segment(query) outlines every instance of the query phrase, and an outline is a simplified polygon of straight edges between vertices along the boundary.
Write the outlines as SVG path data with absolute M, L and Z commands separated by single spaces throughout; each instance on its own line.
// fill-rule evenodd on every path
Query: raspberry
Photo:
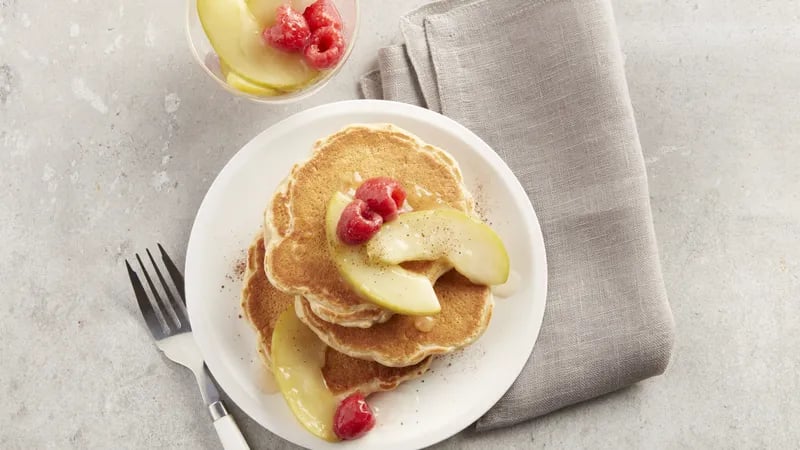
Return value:
M 397 180 L 387 177 L 377 177 L 366 180 L 357 190 L 355 194 L 355 198 L 362 200 L 368 205 L 371 210 L 381 215 L 385 223 L 395 219 L 406 198 L 406 192 Z
M 310 42 L 304 53 L 305 58 L 309 65 L 316 69 L 327 69 L 335 66 L 343 56 L 345 46 L 343 37 L 341 31 L 331 26 L 316 29 L 312 34 Z
M 338 406 L 334 416 L 334 432 L 340 439 L 347 440 L 357 439 L 365 434 L 375 426 L 375 417 L 365 398 L 360 392 L 356 392 L 343 400 Z
M 275 23 L 272 27 L 265 29 L 262 34 L 264 40 L 272 46 L 278 49 L 289 52 L 300 51 L 306 48 L 311 36 L 311 32 L 305 18 L 298 12 L 293 9 L 289 5 L 285 4 L 277 7 Z
M 342 24 L 340 15 L 334 3 L 330 0 L 317 0 L 304 10 L 303 14 L 312 32 L 320 28 L 331 26 L 340 30 L 342 29 Z
M 337 225 L 337 235 L 345 244 L 359 244 L 365 242 L 378 232 L 383 222 L 382 217 L 377 213 L 371 210 L 363 200 L 355 199 L 349 204 L 343 210 Z

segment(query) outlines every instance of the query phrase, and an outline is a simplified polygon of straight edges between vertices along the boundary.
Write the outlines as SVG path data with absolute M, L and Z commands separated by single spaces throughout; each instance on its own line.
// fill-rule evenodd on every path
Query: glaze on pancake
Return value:
M 485 330 L 489 323 L 493 307 L 493 298 L 489 287 L 473 284 L 455 271 L 450 271 L 438 280 L 434 288 L 441 305 L 441 312 L 434 316 L 435 323 L 429 332 L 421 332 L 415 325 L 416 317 L 396 314 L 386 322 L 366 329 L 340 326 L 319 319 L 312 311 L 307 301 L 298 296 L 295 300 L 295 308 L 299 318 L 305 323 L 328 345 L 345 354 L 358 358 L 374 360 L 385 366 L 400 367 L 417 363 L 431 355 L 448 353 L 474 342 Z
M 337 191 L 347 192 L 358 187 L 361 181 L 375 176 L 388 176 L 400 180 L 408 194 L 407 201 L 413 209 L 418 210 L 447 206 L 469 212 L 473 212 L 473 200 L 463 185 L 460 171 L 453 158 L 443 151 L 424 143 L 414 136 L 392 125 L 353 125 L 317 142 L 311 158 L 295 167 L 274 197 L 265 214 L 265 226 L 273 235 L 267 246 L 266 272 L 273 285 L 286 293 L 302 296 L 313 305 L 317 316 L 326 321 L 350 327 L 366 327 L 389 319 L 391 313 L 359 297 L 340 276 L 328 254 L 324 225 L 325 210 L 332 195 Z M 412 264 L 413 270 L 435 279 L 450 268 L 449 264 L 439 261 Z
M 257 330 L 259 339 L 259 352 L 265 362 L 269 367 L 272 336 L 277 319 L 284 310 L 293 306 L 293 297 L 279 291 L 270 284 L 263 270 L 263 264 L 265 253 L 264 238 L 259 234 L 249 248 L 247 266 L 242 293 L 242 307 L 251 325 Z M 328 387 L 334 395 L 345 396 L 357 390 L 366 395 L 373 392 L 395 389 L 401 382 L 421 376 L 427 370 L 431 362 L 430 358 L 408 367 L 385 367 L 372 361 L 352 358 L 328 347 L 322 372 Z

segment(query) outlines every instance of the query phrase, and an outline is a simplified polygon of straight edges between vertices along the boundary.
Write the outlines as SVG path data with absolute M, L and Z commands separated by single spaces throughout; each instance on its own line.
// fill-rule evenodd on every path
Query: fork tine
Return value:
M 159 242 L 157 245 L 160 251 L 161 256 L 162 260 L 176 287 L 182 302 L 185 306 L 185 301 L 184 281 L 183 276 L 169 256 L 167 254 L 164 249 Z
M 126 258 L 125 262 L 130 280 L 142 315 L 153 337 L 158 340 L 164 337 L 164 330 L 155 312 L 140 280 L 137 274 L 135 273 Z
M 176 301 L 171 291 L 171 289 L 164 278 L 149 249 L 145 250 L 155 270 L 157 277 L 161 283 L 169 304 L 170 309 L 173 314 L 173 318 L 177 325 L 177 329 L 180 330 L 184 329 L 187 324 L 188 326 L 188 321 L 181 308 Z
M 143 272 L 146 281 L 152 293 L 155 300 L 156 310 L 164 324 L 168 328 L 170 328 L 168 321 L 167 323 L 166 315 L 165 310 L 166 311 L 164 302 L 158 292 L 138 253 L 137 252 L 136 257 Z M 166 332 L 169 334 L 169 331 Z

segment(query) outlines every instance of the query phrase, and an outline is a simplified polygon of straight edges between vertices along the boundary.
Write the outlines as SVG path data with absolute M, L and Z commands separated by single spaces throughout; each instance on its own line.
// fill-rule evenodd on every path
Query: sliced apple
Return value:
M 275 96 L 283 94 L 281 91 L 252 83 L 238 75 L 236 72 L 230 70 L 230 68 L 224 62 L 220 60 L 221 71 L 226 80 L 226 83 L 232 87 L 242 92 L 262 97 L 266 97 Z
M 385 264 L 398 264 L 406 261 L 447 259 L 457 271 L 474 283 L 486 285 L 500 285 L 507 281 L 509 274 L 509 258 L 502 240 L 489 226 L 460 211 L 449 209 L 435 209 L 402 214 L 394 221 L 384 224 L 380 230 L 366 245 L 368 255 L 372 260 Z
M 337 225 L 342 212 L 352 199 L 344 194 L 337 192 L 329 202 L 326 215 L 326 232 L 329 249 L 332 259 L 340 274 L 356 292 L 359 296 L 388 310 L 407 315 L 429 315 L 439 313 L 441 308 L 431 283 L 427 277 L 407 270 L 395 264 L 383 264 L 370 261 L 363 245 L 346 245 L 337 236 Z
M 282 95 L 282 91 L 264 86 L 254 84 L 243 78 L 234 72 L 229 72 L 226 77 L 227 84 L 240 91 L 246 93 L 261 97 L 268 97 Z
M 326 345 L 304 324 L 297 318 L 294 308 L 290 307 L 282 313 L 275 325 L 272 338 L 272 368 L 279 389 L 298 421 L 311 433 L 327 441 L 338 441 L 333 429 L 333 419 L 339 402 L 327 388 L 321 370 L 323 364 Z
M 197 0 L 198 15 L 207 37 L 218 56 L 232 71 L 251 83 L 285 91 L 293 90 L 306 85 L 316 77 L 318 72 L 308 66 L 300 55 L 288 53 L 272 48 L 263 41 L 261 34 L 263 28 L 251 13 L 244 0 Z
M 246 3 L 249 10 L 261 27 L 262 31 L 267 26 L 274 23 L 276 9 L 281 5 L 285 3 L 292 3 L 287 0 L 246 0 Z M 300 10 L 301 13 L 304 10 Z

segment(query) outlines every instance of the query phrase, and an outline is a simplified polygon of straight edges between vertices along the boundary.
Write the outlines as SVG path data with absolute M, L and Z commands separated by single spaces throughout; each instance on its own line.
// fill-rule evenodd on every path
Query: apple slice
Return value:
M 204 30 L 212 46 L 220 59 L 234 72 L 251 83 L 270 88 L 286 91 L 293 90 L 306 85 L 314 80 L 318 72 L 306 64 L 300 55 L 287 53 L 273 48 L 265 43 L 261 35 L 263 28 L 251 13 L 243 0 L 197 0 L 198 15 Z
M 275 19 L 275 12 L 278 7 L 285 3 L 291 3 L 286 0 L 245 0 L 248 8 L 262 29 L 273 24 Z
M 234 72 L 229 72 L 226 76 L 226 83 L 232 87 L 242 92 L 261 97 L 269 97 L 281 95 L 284 93 L 279 90 L 255 84 L 243 78 Z
M 449 209 L 435 209 L 402 214 L 394 221 L 384 224 L 380 231 L 366 244 L 368 256 L 374 261 L 386 264 L 398 264 L 406 261 L 447 259 L 457 271 L 474 283 L 485 285 L 500 285 L 507 281 L 509 274 L 509 258 L 502 240 L 489 226 L 460 211 Z
M 327 441 L 338 441 L 333 428 L 333 420 L 339 401 L 327 388 L 321 370 L 323 364 L 326 345 L 304 324 L 297 317 L 293 306 L 282 313 L 275 325 L 272 338 L 272 369 L 280 391 L 298 421 L 311 433 Z
M 248 8 L 257 22 L 261 25 L 262 29 L 273 24 L 275 17 L 275 13 L 278 7 L 283 4 L 288 3 L 298 12 L 303 13 L 306 8 L 317 0 L 295 0 L 291 1 L 287 0 L 245 0 Z
M 342 211 L 353 199 L 337 191 L 329 202 L 326 215 L 326 232 L 330 255 L 340 274 L 361 298 L 394 312 L 409 315 L 431 315 L 440 312 L 440 306 L 432 285 L 427 277 L 407 270 L 395 264 L 382 264 L 369 261 L 363 245 L 347 245 L 340 240 L 337 234 L 337 227 Z
M 254 95 L 261 97 L 265 97 L 281 95 L 281 91 L 252 83 L 243 78 L 233 71 L 220 59 L 220 65 L 222 73 L 226 80 L 226 83 L 232 87 L 242 92 Z

